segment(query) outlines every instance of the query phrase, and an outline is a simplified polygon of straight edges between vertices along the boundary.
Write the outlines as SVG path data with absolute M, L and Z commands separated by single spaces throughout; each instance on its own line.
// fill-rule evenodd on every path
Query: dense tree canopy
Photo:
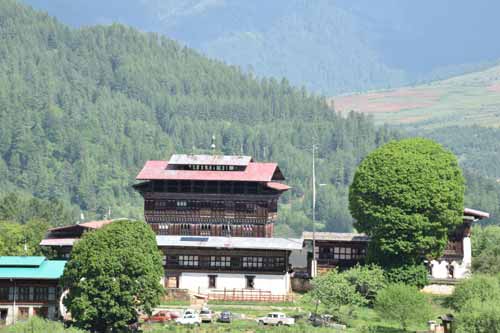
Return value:
M 155 235 L 148 225 L 140 221 L 129 221 L 125 220 L 114 222 L 96 231 L 87 233 L 73 248 L 71 258 L 67 264 L 62 279 L 62 283 L 65 288 L 69 288 L 69 292 L 64 302 L 75 321 L 76 326 L 98 332 L 118 331 L 122 330 L 129 324 L 136 322 L 139 312 L 151 313 L 153 307 L 158 304 L 163 291 L 160 280 L 163 275 L 162 258 L 157 247 Z
M 358 231 L 367 233 L 372 239 L 371 246 L 377 260 L 393 264 L 416 263 L 427 257 L 439 257 L 446 244 L 448 233 L 452 231 L 462 222 L 464 193 L 464 179 L 455 156 L 433 141 L 420 138 L 412 138 L 399 141 L 393 141 L 374 151 L 363 160 L 356 171 L 349 195 L 349 208 L 356 221 L 355 225 Z
M 500 273 L 500 226 L 494 226 L 492 225 L 484 227 L 476 226 L 473 228 L 472 247 L 472 252 L 473 258 L 472 265 L 473 271 L 488 274 L 496 274 Z
M 13 193 L 9 193 L 3 197 L 0 196 L 0 255 L 38 255 L 43 254 L 39 244 L 46 233 L 49 227 L 57 226 L 72 223 L 74 220 L 72 210 L 60 201 L 56 200 L 46 200 L 35 198 L 29 195 L 21 195 Z
M 101 26 L 72 30 L 45 14 L 39 13 L 12 0 L 0 1 L 0 192 L 23 191 L 44 199 L 58 199 L 81 208 L 86 218 L 101 218 L 111 210 L 112 216 L 142 218 L 142 199 L 131 187 L 137 174 L 147 159 L 166 159 L 174 152 L 185 153 L 202 152 L 210 146 L 212 134 L 216 136 L 218 149 L 225 154 L 248 154 L 261 161 L 270 160 L 278 162 L 293 190 L 285 195 L 283 202 L 290 203 L 291 214 L 284 215 L 277 230 L 297 235 L 311 224 L 311 138 L 318 144 L 317 177 L 323 183 L 329 183 L 318 194 L 318 227 L 327 230 L 350 231 L 352 222 L 347 206 L 347 189 L 357 164 L 372 149 L 394 137 L 395 133 L 384 127 L 376 129 L 370 118 L 356 113 L 341 115 L 329 108 L 325 99 L 291 86 L 286 79 L 257 79 L 241 70 L 207 58 L 163 36 L 141 32 L 121 25 Z

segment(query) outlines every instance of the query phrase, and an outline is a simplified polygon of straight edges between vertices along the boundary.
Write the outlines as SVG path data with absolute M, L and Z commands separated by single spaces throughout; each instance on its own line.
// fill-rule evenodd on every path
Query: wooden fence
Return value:
M 226 288 L 222 290 L 210 290 L 207 294 L 203 295 L 206 296 L 207 300 L 226 301 L 270 302 L 284 302 L 293 301 L 293 295 L 275 295 L 268 291 L 252 289 L 226 289 Z

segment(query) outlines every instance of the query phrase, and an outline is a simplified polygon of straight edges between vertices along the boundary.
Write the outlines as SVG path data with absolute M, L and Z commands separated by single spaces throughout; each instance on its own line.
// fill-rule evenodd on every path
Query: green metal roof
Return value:
M 46 259 L 45 257 L 41 256 L 0 256 L 0 267 L 8 266 L 11 267 L 15 266 L 18 267 L 39 267 Z
M 65 265 L 67 261 L 61 260 L 48 260 L 44 257 L 0 257 L 0 279 L 59 279 L 63 273 Z

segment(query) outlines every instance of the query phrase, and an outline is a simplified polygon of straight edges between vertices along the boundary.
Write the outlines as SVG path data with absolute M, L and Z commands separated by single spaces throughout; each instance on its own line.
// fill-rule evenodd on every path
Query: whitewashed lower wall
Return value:
M 195 293 L 199 292 L 204 293 L 208 292 L 209 275 L 217 275 L 216 284 L 216 289 L 219 290 L 226 288 L 227 289 L 246 289 L 246 275 L 250 275 L 255 276 L 254 283 L 254 289 L 257 290 L 269 291 L 275 295 L 284 295 L 288 293 L 290 288 L 290 278 L 288 273 L 281 275 L 248 274 L 218 273 L 198 273 L 184 272 L 180 275 L 179 284 L 179 288 L 183 289 L 187 289 Z
M 471 273 L 472 254 L 471 247 L 471 241 L 470 237 L 463 237 L 463 258 L 460 260 L 446 261 L 448 260 L 432 260 L 430 263 L 431 270 L 431 274 L 432 278 L 439 279 L 463 279 L 468 277 Z M 449 271 L 449 266 L 453 266 L 453 276 L 450 276 Z

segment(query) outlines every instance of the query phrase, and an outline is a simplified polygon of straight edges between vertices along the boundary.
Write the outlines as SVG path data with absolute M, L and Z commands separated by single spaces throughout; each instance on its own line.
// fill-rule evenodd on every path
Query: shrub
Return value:
M 365 298 L 368 300 L 374 299 L 377 293 L 386 286 L 386 280 L 383 269 L 379 266 L 372 264 L 363 266 L 358 265 L 342 273 L 351 284 L 355 286 L 357 292 L 361 294 Z
M 45 320 L 35 316 L 24 322 L 20 322 L 10 326 L 0 329 L 0 333 L 23 333 L 27 332 L 32 333 L 45 333 L 49 332 L 56 333 L 83 333 L 87 332 L 76 328 L 65 328 L 63 324 L 60 322 Z
M 405 265 L 403 266 L 391 268 L 386 271 L 386 278 L 389 283 L 400 283 L 417 287 L 417 288 L 421 288 L 428 284 L 428 271 L 424 265 Z
M 472 301 L 476 301 L 480 303 L 490 300 L 495 300 L 500 303 L 500 283 L 497 277 L 482 275 L 474 275 L 472 278 L 462 281 L 455 289 L 450 299 L 451 305 L 455 310 L 462 311 L 462 310 L 467 311 L 466 305 Z
M 418 322 L 425 322 L 431 317 L 431 310 L 429 301 L 426 295 L 422 293 L 414 286 L 410 286 L 403 284 L 392 284 L 380 291 L 377 296 L 375 302 L 375 309 L 379 316 L 384 319 L 399 322 L 403 330 L 406 330 L 410 324 Z
M 456 324 L 456 333 L 487 333 L 500 332 L 500 304 L 498 300 L 489 300 L 484 302 L 477 299 L 473 299 L 465 304 L 460 312 L 457 313 L 455 318 Z
M 308 293 L 313 300 L 321 302 L 323 306 L 324 306 L 337 313 L 341 306 L 354 306 L 366 303 L 365 299 L 357 292 L 355 286 L 349 282 L 345 276 L 335 270 L 333 270 L 317 277 L 312 281 L 313 289 Z

